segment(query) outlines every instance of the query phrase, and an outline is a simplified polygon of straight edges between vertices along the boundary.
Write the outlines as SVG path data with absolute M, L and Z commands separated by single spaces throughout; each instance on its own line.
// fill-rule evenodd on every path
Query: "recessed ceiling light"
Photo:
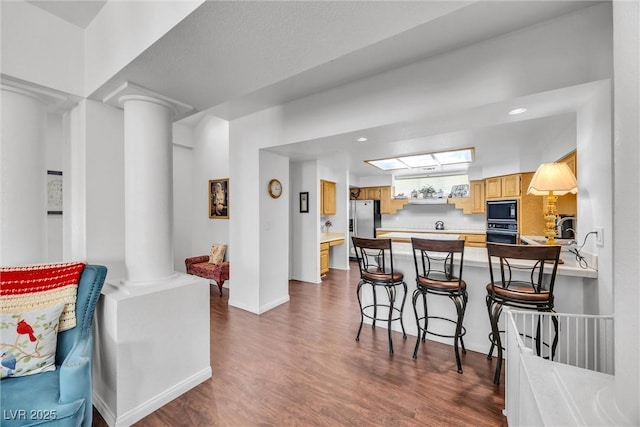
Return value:
M 366 137 L 360 137 L 355 140 L 358 142 L 364 142 L 368 140 Z
M 509 115 L 514 115 L 521 114 L 527 111 L 527 109 L 525 108 L 517 108 L 510 111 L 509 110 Z

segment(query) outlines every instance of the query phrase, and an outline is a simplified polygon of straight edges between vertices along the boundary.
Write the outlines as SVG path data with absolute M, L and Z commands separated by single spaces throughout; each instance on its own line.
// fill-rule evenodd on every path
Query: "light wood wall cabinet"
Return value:
M 322 275 L 326 274 L 329 270 L 329 248 L 330 246 L 328 242 L 326 243 L 321 243 L 320 246 L 320 274 Z
M 329 181 L 321 180 L 321 215 L 336 215 L 336 183 Z
M 509 198 L 520 197 L 522 193 L 521 188 L 521 174 L 514 174 L 489 178 L 485 180 L 486 199 L 492 199 Z
M 354 188 L 350 190 L 352 194 L 351 200 L 380 200 L 380 208 L 381 214 L 394 214 L 406 204 L 407 204 L 408 200 L 393 200 L 392 186 L 381 186 L 377 187 L 363 187 L 358 189 Z M 358 194 L 358 197 L 353 197 L 353 193 Z
M 569 193 L 565 195 L 559 196 L 556 202 L 557 213 L 563 215 L 570 215 L 577 216 L 577 195 Z M 557 161 L 567 163 L 567 164 L 577 178 L 577 156 L 575 151 L 573 151 Z M 542 206 L 546 208 L 546 198 L 542 196 Z
M 475 181 L 470 181 L 470 193 L 469 197 L 452 197 L 447 200 L 447 204 L 454 204 L 456 209 L 462 209 L 464 214 L 484 214 L 486 202 L 485 193 L 485 180 L 477 180 Z
M 470 181 L 470 189 L 471 211 L 472 214 L 484 214 L 486 205 L 485 190 L 485 183 L 483 179 L 478 181 Z

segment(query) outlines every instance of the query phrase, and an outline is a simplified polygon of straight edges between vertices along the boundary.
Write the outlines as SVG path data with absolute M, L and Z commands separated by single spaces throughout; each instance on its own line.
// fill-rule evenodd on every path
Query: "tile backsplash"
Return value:
M 405 205 L 403 209 L 398 210 L 396 214 L 382 215 L 381 224 L 382 228 L 432 229 L 435 229 L 435 221 L 444 221 L 445 229 L 478 230 L 486 230 L 485 214 L 478 214 L 466 215 L 452 205 L 442 204 L 444 205 Z

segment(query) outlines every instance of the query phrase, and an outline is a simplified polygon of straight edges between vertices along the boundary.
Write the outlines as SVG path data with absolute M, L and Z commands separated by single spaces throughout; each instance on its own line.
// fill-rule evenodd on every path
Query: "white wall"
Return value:
M 174 206 L 173 210 L 174 228 L 173 226 L 174 235 L 173 239 L 174 245 L 174 271 L 186 272 L 184 259 L 195 255 L 192 250 L 192 240 L 193 224 L 191 220 L 193 215 L 193 174 L 188 172 L 192 170 L 194 160 L 191 149 L 174 143 L 173 148 L 173 198 Z
M 345 269 L 349 269 L 348 258 L 349 245 L 347 240 L 349 235 L 348 227 L 349 213 L 348 171 L 343 167 L 330 168 L 319 164 L 318 171 L 318 179 L 316 183 L 318 198 L 320 197 L 320 180 L 324 180 L 331 181 L 336 183 L 336 214 L 327 216 L 319 216 L 319 220 L 316 224 L 316 229 L 320 230 L 323 224 L 329 219 L 332 224 L 328 232 L 338 232 L 346 234 L 345 244 L 341 245 L 337 245 L 330 248 L 330 268 Z M 317 245 L 317 252 L 316 256 L 319 257 L 319 245 Z M 320 206 L 315 212 L 320 213 Z
M 597 294 L 590 299 L 598 302 L 598 307 L 590 307 L 594 314 L 608 314 L 613 313 L 613 181 L 611 103 L 611 83 L 606 81 L 577 114 L 578 184 L 578 224 L 577 237 L 582 243 L 588 232 L 595 231 L 595 227 L 604 227 L 604 243 L 602 247 L 596 246 L 595 235 L 589 236 L 583 249 L 585 253 L 597 254 L 598 258 Z
M 47 114 L 47 130 L 45 133 L 46 142 L 45 143 L 45 161 L 47 170 L 58 171 L 64 171 L 64 156 L 65 154 L 63 140 L 64 136 L 63 129 L 63 118 L 61 114 L 53 113 Z M 47 239 L 48 243 L 47 258 L 47 262 L 59 262 L 63 261 L 63 216 L 61 215 L 47 215 Z M 63 214 L 64 216 L 64 202 L 63 204 Z M 63 183 L 65 177 L 63 172 Z
M 124 221 L 124 118 L 123 111 L 99 102 L 87 100 L 86 105 L 86 249 L 87 261 L 108 266 L 108 277 L 115 279 L 124 279 L 125 226 Z
M 275 170 L 270 178 L 277 177 L 285 186 L 285 199 L 276 204 L 258 205 L 266 193 L 268 180 L 264 183 L 260 168 L 264 166 L 260 161 L 259 150 L 266 146 L 273 146 L 282 143 L 281 116 L 281 107 L 276 107 L 229 122 L 229 173 L 233 194 L 232 215 L 230 219 L 230 246 L 234 249 L 230 257 L 233 286 L 230 290 L 229 305 L 260 314 L 262 307 L 272 306 L 288 299 L 288 294 L 278 295 L 271 301 L 262 301 L 260 287 L 269 285 L 263 279 L 263 275 L 280 290 L 286 286 L 288 279 L 288 268 L 281 272 L 279 266 L 262 263 L 260 259 L 269 254 L 278 254 L 278 262 L 289 261 L 289 225 L 272 219 L 268 224 L 271 228 L 269 232 L 269 236 L 277 236 L 270 243 L 266 252 L 262 252 L 263 226 L 267 225 L 262 215 L 288 217 L 290 209 L 289 204 L 289 166 L 283 164 L 281 170 Z M 275 279 L 272 273 L 277 270 L 282 275 Z
M 289 300 L 288 284 L 289 262 L 289 206 L 290 196 L 289 159 L 261 149 L 259 156 L 259 182 L 262 183 L 257 201 L 260 221 L 260 236 L 259 243 L 253 246 L 259 253 L 260 283 L 259 290 L 259 312 L 261 313 Z M 282 195 L 276 199 L 272 198 L 267 191 L 268 184 L 273 179 L 277 179 L 281 182 L 283 189 Z
M 290 279 L 314 283 L 319 283 L 319 236 L 320 230 L 318 225 L 319 213 L 318 170 L 317 160 L 302 162 L 290 162 L 290 181 L 291 185 L 290 204 L 290 250 L 291 258 Z M 300 192 L 308 192 L 308 202 L 309 212 L 300 214 L 299 197 Z
M 185 169 L 176 170 L 173 175 L 180 174 L 189 175 L 191 180 L 192 204 L 188 205 L 190 209 L 190 223 L 191 241 L 190 256 L 208 255 L 213 244 L 228 244 L 226 259 L 230 259 L 233 248 L 229 243 L 229 229 L 230 219 L 209 219 L 209 196 L 208 181 L 214 179 L 229 178 L 229 125 L 227 121 L 206 115 L 198 122 L 193 131 L 193 163 Z M 232 219 L 236 212 L 234 182 L 230 179 L 229 186 L 229 215 Z
M 614 102 L 615 119 L 614 128 L 614 196 L 615 210 L 613 215 L 614 251 L 615 260 L 614 279 L 615 344 L 615 364 L 616 368 L 615 393 L 617 404 L 629 420 L 630 425 L 640 425 L 640 367 L 638 363 L 640 356 L 640 294 L 638 283 L 640 272 L 640 248 L 637 243 L 640 239 L 640 222 L 638 218 L 640 210 L 640 147 L 638 143 L 640 139 L 640 43 L 640 4 L 636 2 L 613 1 L 614 32 L 614 63 L 615 67 Z
M 81 95 L 84 84 L 84 45 L 82 29 L 58 18 L 43 10 L 24 1 L 1 1 L 0 6 L 0 37 L 2 41 L 0 69 L 3 74 L 72 94 Z

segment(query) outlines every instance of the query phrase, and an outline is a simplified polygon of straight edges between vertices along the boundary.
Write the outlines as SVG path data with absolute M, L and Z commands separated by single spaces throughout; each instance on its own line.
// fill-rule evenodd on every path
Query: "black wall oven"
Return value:
M 517 216 L 517 200 L 502 200 L 498 201 L 487 201 L 486 212 L 487 218 L 486 242 L 517 244 L 519 235 Z

